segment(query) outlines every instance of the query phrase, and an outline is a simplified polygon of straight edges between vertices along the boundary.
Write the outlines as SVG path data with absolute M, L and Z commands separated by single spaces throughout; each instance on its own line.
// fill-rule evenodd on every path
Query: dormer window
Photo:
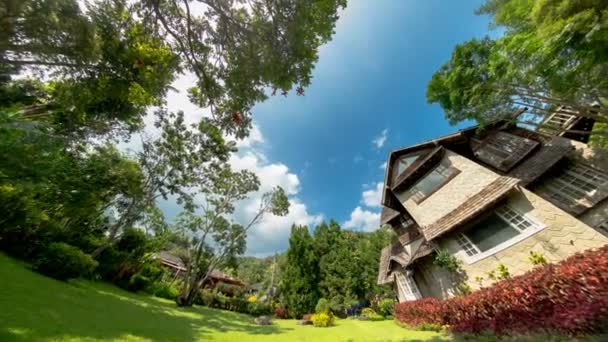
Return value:
M 577 214 L 582 213 L 585 209 L 590 208 L 597 204 L 608 196 L 608 176 L 600 171 L 589 166 L 579 163 L 569 162 L 561 172 L 557 176 L 546 181 L 543 187 L 549 198 L 553 203 L 565 210 Z
M 452 166 L 447 159 L 443 159 L 439 164 L 425 175 L 408 190 L 403 192 L 396 193 L 396 195 L 400 201 L 405 202 L 406 200 L 411 198 L 415 203 L 419 204 L 446 184 L 460 172 L 459 170 Z
M 399 157 L 393 164 L 392 178 L 393 184 L 398 177 L 402 174 L 420 157 L 421 153 L 414 153 Z
M 504 172 L 508 171 L 513 167 L 535 148 L 539 143 L 533 140 L 503 132 L 493 132 L 481 142 L 478 142 L 478 146 L 474 149 L 474 153 L 477 158 L 487 164 L 495 168 Z

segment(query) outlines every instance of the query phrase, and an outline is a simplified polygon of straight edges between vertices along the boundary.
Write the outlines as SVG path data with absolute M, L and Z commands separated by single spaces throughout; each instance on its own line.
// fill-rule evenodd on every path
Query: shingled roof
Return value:
M 399 212 L 388 207 L 383 207 L 383 209 L 381 215 L 381 224 L 385 224 L 400 215 L 400 213 Z
M 474 217 L 488 208 L 492 206 L 507 195 L 519 183 L 519 179 L 505 176 L 501 176 L 487 186 L 482 190 L 470 198 L 455 209 L 437 221 L 420 229 L 425 238 L 429 241 L 469 221 Z
M 404 267 L 411 265 L 416 260 L 432 253 L 434 248 L 426 241 L 422 238 L 423 240 L 416 249 L 412 251 L 411 255 L 407 253 L 403 245 L 398 241 L 397 241 L 386 247 L 382 250 L 379 266 L 378 279 L 378 284 L 384 284 L 392 282 L 394 280 L 391 271 L 391 262 L 395 262 Z

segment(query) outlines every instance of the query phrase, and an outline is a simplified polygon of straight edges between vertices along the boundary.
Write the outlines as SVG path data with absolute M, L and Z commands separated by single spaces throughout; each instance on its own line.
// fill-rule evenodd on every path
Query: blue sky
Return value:
M 474 11 L 483 1 L 415 0 L 350 0 L 347 9 L 341 14 L 333 40 L 321 48 L 312 83 L 304 96 L 278 96 L 256 106 L 253 111 L 255 127 L 250 138 L 241 143 L 241 152 L 231 160 L 234 168 L 246 168 L 258 173 L 262 181 L 262 191 L 278 184 L 286 188 L 292 200 L 292 211 L 287 218 L 269 218 L 249 233 L 248 254 L 263 255 L 286 249 L 291 222 L 313 225 L 332 218 L 353 230 L 371 230 L 377 227 L 379 218 L 379 184 L 383 179 L 384 171 L 381 167 L 390 150 L 452 132 L 460 128 L 451 126 L 445 120 L 439 106 L 426 104 L 425 96 L 426 86 L 434 71 L 447 61 L 455 45 L 472 38 L 489 34 L 488 18 L 474 15 Z M 235 215 L 235 220 L 246 220 L 255 206 L 258 194 L 240 205 Z M 172 216 L 174 209 L 168 208 L 168 217 Z M 180 101 L 180 110 L 186 105 Z

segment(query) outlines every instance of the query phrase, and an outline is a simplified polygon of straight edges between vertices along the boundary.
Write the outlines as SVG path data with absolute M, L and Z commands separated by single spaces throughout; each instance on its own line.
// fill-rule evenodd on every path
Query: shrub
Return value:
M 436 254 L 435 258 L 433 262 L 435 265 L 454 273 L 458 273 L 462 271 L 462 262 L 448 251 L 447 249 L 439 249 Z
M 332 298 L 329 302 L 329 306 L 332 313 L 337 316 L 341 318 L 345 318 L 346 316 L 346 308 L 344 304 L 344 297 L 340 295 L 337 295 Z
M 384 320 L 384 317 L 378 314 L 371 308 L 364 308 L 361 312 L 361 318 L 363 318 L 363 320 L 367 320 L 376 321 Z
M 396 300 L 387 298 L 382 300 L 381 300 L 379 304 L 378 305 L 378 312 L 381 316 L 385 317 L 392 316 L 394 312 L 395 301 Z
M 319 299 L 315 308 L 315 312 L 318 313 L 331 313 L 330 305 L 328 301 L 324 298 L 320 298 L 322 299 Z
M 330 313 L 325 312 L 321 312 L 312 315 L 311 320 L 313 324 L 313 326 L 318 327 L 328 327 L 333 325 L 334 319 L 332 314 Z
M 425 331 L 430 331 L 439 332 L 443 331 L 443 326 L 439 325 L 440 324 L 427 323 L 423 323 L 413 328 L 416 330 Z
M 61 280 L 65 280 L 90 275 L 98 264 L 93 258 L 76 247 L 63 243 L 51 243 L 41 256 L 35 263 L 34 267 L 39 272 L 50 277 Z
M 179 292 L 178 288 L 172 285 L 166 284 L 161 284 L 155 288 L 153 294 L 157 297 L 173 300 L 175 300 L 179 294 Z
M 138 273 L 138 274 L 133 275 L 130 280 L 128 285 L 127 290 L 133 292 L 138 292 L 143 290 L 149 287 L 152 283 L 152 282 L 149 278 Z
M 283 306 L 281 305 L 279 305 L 275 307 L 274 312 L 274 316 L 279 319 L 287 319 L 288 317 L 288 313 L 287 309 Z
M 254 295 L 252 295 L 248 297 L 247 300 L 249 303 L 253 303 L 257 302 L 257 297 Z
M 270 305 L 265 303 L 259 302 L 249 302 L 247 308 L 248 313 L 251 315 L 255 316 L 266 315 L 270 315 L 272 311 Z M 237 310 L 232 310 L 235 311 Z
M 466 296 L 452 298 L 444 301 L 432 298 L 425 298 L 396 305 L 395 315 L 398 320 L 411 326 L 427 324 L 449 325 L 452 332 L 459 333 L 477 333 L 489 331 L 497 335 L 538 333 L 542 331 L 570 335 L 598 334 L 605 333 L 608 320 L 608 245 L 599 249 L 586 251 L 572 256 L 556 265 L 547 265 L 536 268 L 523 275 L 504 280 Z
M 530 251 L 530 255 L 528 258 L 529 261 L 534 265 L 543 265 L 547 264 L 547 263 L 546 259 L 542 253 L 538 252 Z

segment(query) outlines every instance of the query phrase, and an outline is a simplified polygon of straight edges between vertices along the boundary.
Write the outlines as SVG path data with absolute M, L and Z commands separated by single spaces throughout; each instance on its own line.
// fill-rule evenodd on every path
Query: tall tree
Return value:
M 246 194 L 258 190 L 259 182 L 256 176 L 250 172 L 246 171 L 233 172 L 227 167 L 215 170 L 208 184 L 203 186 L 202 193 L 204 197 L 201 216 L 188 211 L 183 212 L 178 219 L 177 226 L 186 230 L 191 238 L 190 245 L 185 254 L 180 255 L 187 268 L 181 294 L 177 299 L 177 304 L 181 306 L 191 306 L 196 298 L 198 291 L 209 277 L 212 271 L 219 269 L 233 263 L 235 257 L 245 252 L 247 231 L 253 226 L 257 224 L 268 214 L 283 216 L 288 213 L 289 202 L 282 188 L 278 187 L 262 196 L 258 209 L 250 222 L 245 225 L 231 222 L 229 217 L 234 211 L 235 203 L 246 198 Z
M 289 240 L 289 247 L 286 253 L 285 266 L 282 273 L 282 278 L 279 284 L 279 290 L 285 304 L 286 304 L 291 316 L 296 317 L 301 317 L 302 315 L 313 311 L 319 298 L 319 294 L 317 281 L 318 263 L 315 252 L 314 243 L 307 226 L 301 226 L 293 225 L 291 229 L 291 234 Z
M 107 227 L 108 238 L 105 244 L 99 247 L 92 255 L 97 256 L 117 239 L 122 231 L 140 221 L 148 208 L 153 208 L 159 198 L 166 200 L 171 196 L 175 197 L 178 203 L 191 212 L 195 209 L 194 197 L 201 189 L 205 189 L 212 181 L 221 166 L 227 160 L 229 153 L 234 151 L 234 143 L 226 143 L 219 130 L 204 119 L 198 125 L 188 126 L 185 122 L 183 112 L 172 113 L 162 109 L 155 112 L 156 118 L 155 125 L 161 132 L 157 139 L 143 139 L 142 148 L 137 154 L 137 159 L 142 170 L 144 179 L 141 187 L 138 192 L 134 192 L 127 195 L 116 196 L 111 204 L 117 219 Z
M 310 83 L 312 69 L 318 57 L 318 47 L 330 39 L 338 16 L 337 11 L 346 5 L 346 0 L 271 0 L 251 0 L 245 5 L 241 0 L 137 0 L 98 0 L 83 4 L 83 11 L 76 0 L 7 0 L 0 5 L 3 24 L 0 28 L 0 68 L 5 76 L 33 68 L 46 72 L 51 79 L 47 99 L 19 109 L 20 113 L 30 119 L 49 118 L 66 126 L 72 131 L 86 128 L 105 133 L 120 124 L 132 130 L 140 127 L 147 107 L 161 104 L 170 84 L 180 72 L 187 71 L 196 74 L 196 82 L 190 90 L 191 100 L 200 106 L 211 110 L 214 125 L 239 137 L 247 136 L 251 118 L 250 111 L 254 104 L 267 98 L 269 88 L 284 93 L 295 87 L 300 95 Z

